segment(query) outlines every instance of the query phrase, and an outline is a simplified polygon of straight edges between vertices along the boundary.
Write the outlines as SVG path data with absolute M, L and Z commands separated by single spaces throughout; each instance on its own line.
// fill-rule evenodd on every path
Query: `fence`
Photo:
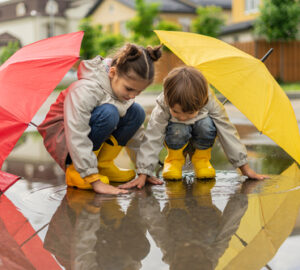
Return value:
M 259 59 L 263 57 L 270 48 L 274 49 L 271 55 L 267 59 L 265 63 L 271 74 L 278 80 L 285 82 L 293 82 L 300 81 L 300 41 L 280 42 L 268 42 L 261 40 L 257 41 L 245 42 L 237 42 L 232 45 L 249 54 Z M 177 66 L 183 65 L 183 63 L 178 57 L 173 54 L 168 52 L 164 52 L 162 58 L 157 62 L 156 67 L 156 72 L 155 83 L 161 83 L 163 79 L 171 69 Z

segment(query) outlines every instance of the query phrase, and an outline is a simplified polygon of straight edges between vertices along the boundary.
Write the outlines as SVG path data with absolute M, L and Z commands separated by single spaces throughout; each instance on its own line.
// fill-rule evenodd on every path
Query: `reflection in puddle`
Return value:
M 277 257 L 282 260 L 280 245 L 288 243 L 293 246 L 291 234 L 296 235 L 300 233 L 298 217 L 300 201 L 300 178 L 299 169 L 283 151 L 274 145 L 248 145 L 250 165 L 258 172 L 270 174 L 271 178 L 264 181 L 248 181 L 231 168 L 222 150 L 216 143 L 213 150 L 213 164 L 217 171 L 216 179 L 196 182 L 188 165 L 182 181 L 170 181 L 161 186 L 147 186 L 141 190 L 134 190 L 130 193 L 115 197 L 98 195 L 93 192 L 68 188 L 64 185 L 64 176 L 54 165 L 52 161 L 24 161 L 16 159 L 8 159 L 5 166 L 10 173 L 26 176 L 0 196 L 0 268 L 9 269 L 13 263 L 24 269 L 131 269 L 185 269 L 214 269 L 261 269 L 265 266 L 269 269 L 280 270 Z M 298 257 L 297 252 L 293 248 L 289 254 Z M 285 269 L 289 269 L 289 261 L 285 261 Z M 300 266 L 299 262 L 293 266 L 297 270 Z

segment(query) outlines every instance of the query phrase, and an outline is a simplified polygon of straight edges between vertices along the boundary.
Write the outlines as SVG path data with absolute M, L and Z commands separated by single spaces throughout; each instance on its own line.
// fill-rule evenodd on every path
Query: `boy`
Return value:
M 163 83 L 164 91 L 157 99 L 157 104 L 152 113 L 145 133 L 145 137 L 138 152 L 136 165 L 139 177 L 129 183 L 119 186 L 123 188 L 128 188 L 136 186 L 140 188 L 144 185 L 146 181 L 157 184 L 162 182 L 152 175 L 159 159 L 158 155 L 164 143 L 168 151 L 168 155 L 165 159 L 162 176 L 166 179 L 172 180 L 182 179 L 182 167 L 185 162 L 185 157 L 183 152 L 189 144 L 195 150 L 191 158 L 195 173 L 195 177 L 199 179 L 215 177 L 215 171 L 210 162 L 211 154 L 211 149 L 217 135 L 224 150 L 229 160 L 235 168 L 239 168 L 243 175 L 247 176 L 252 179 L 257 179 L 261 180 L 268 177 L 267 176 L 256 174 L 249 166 L 247 162 L 247 152 L 240 140 L 237 132 L 234 126 L 230 123 L 224 108 L 211 91 L 209 90 L 207 81 L 201 73 L 196 69 L 192 67 L 185 66 L 174 69 L 168 74 Z

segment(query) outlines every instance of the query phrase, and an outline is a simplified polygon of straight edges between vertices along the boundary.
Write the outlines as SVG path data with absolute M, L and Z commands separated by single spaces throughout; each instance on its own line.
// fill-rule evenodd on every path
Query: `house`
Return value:
M 85 16 L 87 17 L 91 17 L 93 25 L 99 24 L 103 26 L 104 31 L 106 31 L 117 34 L 121 34 L 125 36 L 130 35 L 126 27 L 126 22 L 133 18 L 136 14 L 135 5 L 135 0 L 98 0 Z M 160 3 L 159 10 L 160 11 L 159 18 L 163 20 L 167 20 L 181 25 L 183 31 L 189 31 L 192 20 L 197 17 L 196 8 L 200 5 L 204 6 L 211 5 L 216 5 L 222 7 L 229 23 L 231 19 L 231 0 L 146 0 L 147 3 Z
M 16 42 L 20 44 L 20 40 L 19 40 L 14 36 L 6 32 L 5 32 L 1 34 L 0 35 L 0 47 L 6 46 L 10 43 L 8 42 Z
M 255 39 L 253 32 L 254 21 L 258 17 L 259 13 L 259 7 L 261 0 L 243 0 L 245 1 L 237 0 L 232 0 L 232 23 L 223 27 L 221 33 L 220 38 L 226 42 L 230 43 L 237 42 L 246 42 L 251 41 Z
M 55 35 L 64 34 L 70 32 L 78 31 L 78 25 L 80 20 L 92 6 L 94 4 L 95 0 L 44 0 L 0 0 L 0 46 L 7 45 L 9 41 L 16 40 L 20 42 L 21 46 L 26 45 L 35 41 Z
M 259 7 L 263 2 L 265 0 L 232 0 L 232 24 L 222 27 L 220 38 L 224 41 L 227 42 L 259 59 L 261 59 L 272 47 L 273 51 L 272 54 L 265 63 L 270 72 L 275 78 L 285 82 L 294 82 L 300 80 L 300 56 L 299 52 L 300 48 L 300 41 L 298 40 L 286 42 L 283 43 L 278 41 L 268 42 L 264 39 L 254 34 L 254 23 L 256 19 L 260 14 Z

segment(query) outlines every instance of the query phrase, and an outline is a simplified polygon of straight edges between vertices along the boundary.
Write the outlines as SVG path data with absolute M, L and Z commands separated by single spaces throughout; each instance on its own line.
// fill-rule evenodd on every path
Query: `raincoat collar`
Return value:
M 97 83 L 101 88 L 102 89 L 114 99 L 118 100 L 111 87 L 111 83 L 108 74 L 111 62 L 109 58 L 105 59 L 100 56 L 96 56 L 95 58 L 89 60 L 85 60 L 81 61 L 81 62 L 78 69 L 78 79 L 84 79 L 92 81 Z

